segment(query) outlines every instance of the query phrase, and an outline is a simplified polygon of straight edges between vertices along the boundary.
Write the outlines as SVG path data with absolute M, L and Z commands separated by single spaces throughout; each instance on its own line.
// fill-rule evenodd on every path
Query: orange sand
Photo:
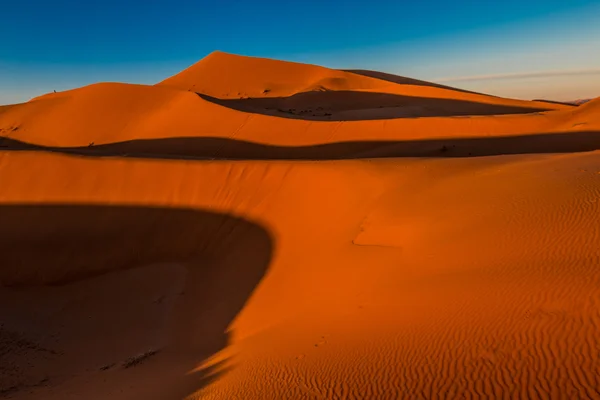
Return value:
M 105 83 L 40 97 L 24 104 L 0 107 L 0 396 L 18 399 L 160 399 L 565 398 L 600 398 L 600 98 L 578 107 L 498 98 L 368 71 L 346 72 L 305 65 L 215 53 L 185 71 L 154 86 Z

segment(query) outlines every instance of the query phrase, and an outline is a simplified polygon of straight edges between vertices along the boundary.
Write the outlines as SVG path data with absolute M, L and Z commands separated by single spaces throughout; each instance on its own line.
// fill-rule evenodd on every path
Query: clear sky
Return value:
M 500 95 L 524 98 L 551 98 L 560 100 L 600 96 L 600 0 L 410 0 L 345 1 L 306 0 L 302 1 L 216 0 L 179 1 L 97 0 L 0 0 L 0 104 L 19 102 L 52 90 L 62 90 L 100 81 L 119 81 L 135 83 L 154 83 L 187 67 L 214 50 L 312 63 L 335 68 L 356 68 L 373 69 Z

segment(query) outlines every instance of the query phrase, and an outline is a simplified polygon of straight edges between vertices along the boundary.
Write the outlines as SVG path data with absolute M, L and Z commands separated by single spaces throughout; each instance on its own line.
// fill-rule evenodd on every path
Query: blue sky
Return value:
M 359 68 L 374 69 L 501 95 L 526 98 L 537 97 L 569 98 L 600 96 L 600 0 L 515 0 L 493 1 L 472 0 L 370 1 L 255 1 L 243 0 L 197 1 L 107 1 L 21 0 L 3 3 L 0 32 L 0 104 L 19 102 L 52 90 L 62 90 L 99 81 L 122 81 L 136 83 L 154 83 L 190 65 L 214 50 L 319 64 L 335 68 Z

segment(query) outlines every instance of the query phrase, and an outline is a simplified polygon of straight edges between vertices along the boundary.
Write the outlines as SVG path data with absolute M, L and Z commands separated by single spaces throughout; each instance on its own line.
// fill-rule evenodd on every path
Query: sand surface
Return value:
M 188 69 L 154 86 L 104 83 L 42 96 L 25 103 L 0 108 L 0 399 L 340 399 L 529 398 L 600 399 L 600 98 L 579 106 L 498 98 L 373 71 L 337 71 L 315 66 L 214 53 Z

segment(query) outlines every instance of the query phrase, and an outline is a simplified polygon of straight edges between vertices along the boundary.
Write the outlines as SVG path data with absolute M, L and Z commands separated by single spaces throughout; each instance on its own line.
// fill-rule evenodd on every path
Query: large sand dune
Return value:
M 23 399 L 120 399 L 519 398 L 600 398 L 600 100 L 579 106 L 503 99 L 370 71 L 336 71 L 314 66 L 215 53 L 185 71 L 154 86 L 102 83 L 60 93 L 48 94 L 22 104 L 0 107 L 0 397 Z

